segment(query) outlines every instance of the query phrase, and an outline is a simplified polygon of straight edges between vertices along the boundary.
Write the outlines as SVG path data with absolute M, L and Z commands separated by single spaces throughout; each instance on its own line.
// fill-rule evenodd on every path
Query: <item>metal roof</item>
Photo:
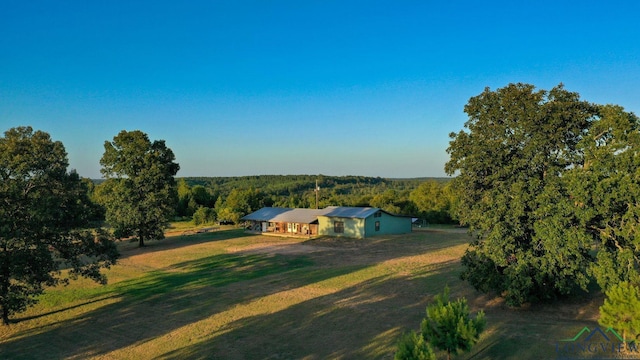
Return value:
M 276 222 L 306 223 L 309 224 L 317 221 L 318 216 L 338 217 L 347 218 L 365 218 L 380 210 L 379 208 L 363 207 L 347 207 L 332 206 L 322 209 L 283 208 L 275 207 L 266 207 L 245 216 L 241 220 L 265 221 Z
M 279 208 L 274 208 L 266 207 L 247 215 L 240 220 L 268 221 L 273 222 L 305 223 L 309 224 L 317 221 L 318 216 L 322 214 L 326 209 Z
M 276 217 L 281 214 L 293 210 L 290 208 L 269 207 L 265 207 L 260 209 L 241 218 L 241 220 L 250 220 L 263 221 L 270 220 Z
M 355 218 L 367 218 L 375 213 L 380 210 L 379 208 L 365 207 L 349 207 L 332 206 L 325 208 L 326 212 L 321 215 L 332 217 Z

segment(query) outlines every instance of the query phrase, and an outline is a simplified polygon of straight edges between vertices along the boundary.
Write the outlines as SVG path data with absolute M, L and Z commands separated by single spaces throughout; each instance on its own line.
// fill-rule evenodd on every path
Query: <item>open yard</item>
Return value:
M 101 286 L 85 280 L 72 282 L 71 286 L 51 289 L 41 298 L 40 304 L 15 318 L 16 323 L 0 329 L 0 359 L 89 358 L 114 359 L 392 359 L 396 338 L 405 330 L 418 329 L 427 303 L 448 284 L 453 298 L 465 296 L 474 312 L 484 308 L 489 326 L 472 352 L 458 357 L 476 359 L 539 359 L 556 357 L 556 341 L 572 337 L 583 327 L 595 328 L 598 307 L 603 302 L 600 295 L 585 295 L 580 298 L 549 305 L 532 306 L 516 310 L 506 308 L 498 297 L 478 293 L 458 277 L 461 257 L 470 238 L 463 231 L 452 227 L 397 236 L 379 237 L 361 240 L 323 238 L 313 240 L 247 235 L 240 230 L 224 230 L 187 236 L 173 236 L 140 249 L 128 242 L 121 244 L 122 257 L 118 265 L 108 271 L 109 285 Z

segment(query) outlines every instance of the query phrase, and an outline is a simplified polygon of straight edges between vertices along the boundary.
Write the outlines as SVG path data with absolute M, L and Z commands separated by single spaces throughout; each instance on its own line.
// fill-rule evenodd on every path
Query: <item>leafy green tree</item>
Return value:
M 429 223 L 447 223 L 451 222 L 451 218 L 449 217 L 450 199 L 444 191 L 444 185 L 432 180 L 422 183 L 410 193 L 409 199 L 415 204 L 421 216 L 423 216 Z
M 37 296 L 44 292 L 45 287 L 67 282 L 80 276 L 90 278 L 100 283 L 106 283 L 106 277 L 99 270 L 114 264 L 118 256 L 114 242 L 104 233 L 78 229 L 87 225 L 91 207 L 86 185 L 75 172 L 67 172 L 68 162 L 66 152 L 61 142 L 51 140 L 49 134 L 41 131 L 35 131 L 30 127 L 18 127 L 6 131 L 0 141 L 0 303 L 3 323 L 8 325 L 11 315 L 21 312 L 37 302 Z M 61 268 L 69 269 L 62 274 Z
M 227 221 L 231 221 L 234 223 L 238 223 L 240 218 L 252 212 L 264 207 L 264 195 L 261 191 L 251 188 L 246 190 L 238 189 L 233 189 L 223 202 L 221 197 L 217 200 L 216 209 L 219 220 Z
M 606 294 L 607 297 L 600 309 L 600 318 L 598 321 L 602 326 L 614 328 L 617 332 L 622 332 L 623 340 L 627 341 L 629 334 L 633 337 L 640 333 L 640 288 L 627 282 L 621 282 L 610 287 Z M 634 338 L 633 340 L 639 340 Z
M 596 260 L 589 270 L 608 297 L 600 309 L 600 324 L 622 331 L 624 339 L 629 333 L 634 336 L 640 332 L 640 258 L 640 230 L 637 225 L 640 218 L 640 160 L 638 156 L 640 149 L 640 119 L 632 113 L 626 112 L 621 106 L 608 105 L 599 107 L 599 120 L 593 124 L 581 143 L 584 153 L 584 164 L 571 169 L 566 176 L 571 188 L 571 198 L 576 216 L 580 219 L 585 233 L 596 238 L 597 250 Z
M 604 290 L 622 281 L 640 285 L 640 230 L 637 225 L 640 214 L 640 159 L 637 155 L 640 151 L 640 119 L 632 113 L 627 112 L 620 106 L 607 105 L 599 108 L 599 121 L 594 123 L 581 145 L 584 150 L 584 165 L 573 168 L 566 177 L 570 184 L 572 201 L 574 205 L 576 216 L 581 220 L 585 232 L 595 238 L 598 245 L 597 260 L 591 267 L 591 273 Z
M 183 177 L 177 181 L 177 188 L 178 202 L 176 212 L 177 216 L 192 216 L 195 209 L 189 206 L 192 199 L 191 192 L 191 188 Z
M 443 293 L 436 296 L 435 301 L 427 306 L 426 315 L 421 325 L 422 335 L 429 344 L 436 348 L 447 352 L 447 357 L 450 359 L 451 354 L 457 354 L 459 350 L 466 352 L 470 351 L 473 345 L 477 343 L 480 335 L 484 330 L 486 323 L 483 311 L 478 312 L 475 318 L 471 318 L 466 299 L 462 298 L 452 302 L 449 299 L 449 289 L 447 286 Z
M 453 222 L 459 223 L 459 216 L 460 200 L 456 190 L 455 183 L 459 179 L 455 178 L 445 184 L 442 189 L 443 195 L 447 198 L 448 206 L 448 218 Z
M 211 207 L 215 206 L 215 198 L 204 186 L 200 185 L 196 185 L 191 188 L 191 195 L 195 202 L 199 206 Z
M 578 145 L 597 115 L 597 107 L 579 99 L 579 94 L 566 91 L 561 84 L 549 91 L 539 90 L 528 84 L 511 84 L 495 91 L 487 89 L 479 95 L 471 98 L 464 108 L 470 119 L 464 124 L 467 130 L 452 134 L 449 148 L 450 160 L 444 167 L 449 175 L 458 175 L 453 188 L 459 199 L 457 210 L 461 223 L 468 225 L 477 239 L 463 256 L 462 262 L 465 267 L 462 277 L 482 292 L 492 290 L 504 295 L 507 303 L 516 306 L 528 301 L 546 300 L 571 293 L 577 287 L 585 288 L 588 281 L 586 270 L 592 260 L 588 254 L 593 240 L 580 231 L 581 223 L 574 213 L 564 174 L 570 169 L 581 164 L 583 152 Z
M 87 189 L 87 193 L 89 197 L 90 201 L 89 218 L 92 221 L 104 221 L 105 217 L 105 209 L 100 203 L 96 190 L 96 186 L 92 180 L 88 178 L 82 178 L 82 182 Z
M 193 213 L 193 222 L 195 226 L 214 222 L 216 218 L 215 210 L 208 207 L 201 206 Z
M 105 203 L 107 220 L 114 229 L 116 236 L 123 237 L 134 235 L 138 238 L 139 246 L 143 248 L 145 239 L 164 239 L 163 229 L 168 226 L 168 222 L 174 213 L 178 201 L 177 196 L 176 183 L 174 177 L 179 169 L 179 165 L 174 162 L 175 157 L 171 149 L 167 147 L 164 140 L 155 141 L 151 142 L 146 134 L 138 130 L 129 132 L 124 130 L 114 137 L 113 142 L 105 141 L 105 152 L 100 162 L 102 166 L 101 172 L 107 180 L 101 185 L 102 198 Z
M 394 360 L 436 360 L 436 356 L 431 347 L 424 339 L 421 335 L 413 331 L 402 334 L 398 342 L 396 352 L 394 356 Z
M 398 203 L 400 199 L 399 193 L 394 190 L 390 189 L 385 191 L 374 196 L 371 201 L 371 206 L 379 208 L 394 214 L 399 214 L 401 209 Z

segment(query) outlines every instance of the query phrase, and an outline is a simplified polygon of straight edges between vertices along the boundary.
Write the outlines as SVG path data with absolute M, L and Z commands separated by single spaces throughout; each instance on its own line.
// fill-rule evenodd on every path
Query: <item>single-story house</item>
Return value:
M 408 216 L 394 215 L 378 208 L 368 207 L 347 207 L 332 206 L 322 209 L 285 208 L 266 207 L 240 218 L 248 223 L 247 230 L 254 232 L 279 234 L 297 236 L 317 236 L 321 235 L 340 236 L 355 238 L 364 238 L 377 235 L 398 234 L 410 233 L 412 228 L 412 218 Z

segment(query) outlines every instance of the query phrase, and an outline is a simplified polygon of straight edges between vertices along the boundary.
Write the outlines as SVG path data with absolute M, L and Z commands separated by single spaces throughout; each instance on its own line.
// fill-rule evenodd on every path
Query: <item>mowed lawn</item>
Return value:
M 473 311 L 484 309 L 487 314 L 488 328 L 472 352 L 458 357 L 476 359 L 530 359 L 555 358 L 557 340 L 573 337 L 583 327 L 596 327 L 597 308 L 602 302 L 601 294 L 584 295 L 576 299 L 514 310 L 506 307 L 498 297 L 478 293 L 459 278 L 460 260 L 470 239 L 463 229 L 443 228 L 416 232 L 409 235 L 377 237 L 363 240 L 323 238 L 313 240 L 249 235 L 236 228 L 188 236 L 173 236 L 140 249 L 134 243 L 122 242 L 120 263 L 108 271 L 109 285 L 101 286 L 85 280 L 73 281 L 70 286 L 49 289 L 37 306 L 16 317 L 14 324 L 0 328 L 0 358 L 5 359 L 282 359 L 392 359 L 398 337 L 404 330 L 418 330 L 427 303 L 448 284 L 453 297 L 466 296 Z

